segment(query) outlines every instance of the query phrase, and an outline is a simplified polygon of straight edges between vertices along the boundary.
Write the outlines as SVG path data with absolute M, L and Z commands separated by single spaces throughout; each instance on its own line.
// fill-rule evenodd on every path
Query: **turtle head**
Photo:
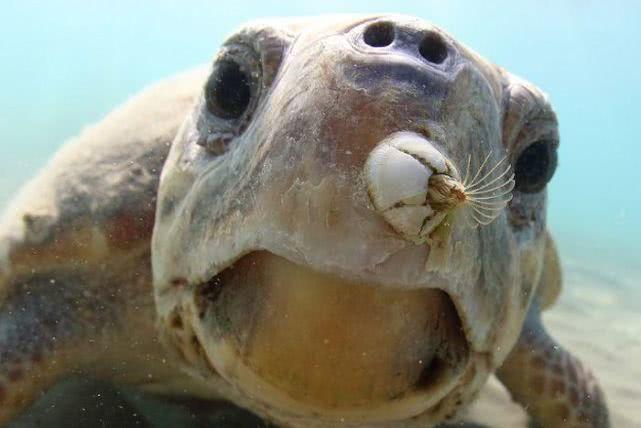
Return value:
M 475 395 L 488 376 L 506 356 L 517 337 L 541 269 L 545 224 L 545 187 L 554 170 L 558 140 L 556 118 L 542 92 L 479 57 L 438 27 L 410 16 L 376 16 L 264 21 L 248 24 L 230 37 L 216 56 L 197 104 L 177 135 L 161 177 L 153 244 L 154 286 L 162 336 L 192 374 L 237 403 L 267 417 L 295 426 L 334 426 L 339 420 L 351 426 L 400 423 L 424 426 L 445 419 Z

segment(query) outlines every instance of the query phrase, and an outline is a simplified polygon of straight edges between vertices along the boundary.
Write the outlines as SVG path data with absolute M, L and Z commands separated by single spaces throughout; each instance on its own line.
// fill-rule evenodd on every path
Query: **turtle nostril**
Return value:
M 448 55 L 447 47 L 440 35 L 430 32 L 424 38 L 419 47 L 420 54 L 429 62 L 437 64 L 444 62 Z
M 374 47 L 384 47 L 390 45 L 394 41 L 395 33 L 394 26 L 388 22 L 377 22 L 367 27 L 364 33 L 364 42 L 368 45 Z

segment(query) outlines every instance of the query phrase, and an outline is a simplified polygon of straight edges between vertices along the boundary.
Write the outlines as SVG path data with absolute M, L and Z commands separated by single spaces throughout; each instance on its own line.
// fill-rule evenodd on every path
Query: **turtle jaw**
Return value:
M 311 270 L 265 251 L 258 251 L 246 255 L 207 282 L 196 287 L 200 318 L 195 327 L 196 335 L 212 368 L 251 401 L 296 417 L 365 422 L 406 419 L 429 411 L 457 387 L 470 363 L 470 350 L 455 306 L 449 295 L 440 289 L 428 288 L 410 290 L 351 281 Z

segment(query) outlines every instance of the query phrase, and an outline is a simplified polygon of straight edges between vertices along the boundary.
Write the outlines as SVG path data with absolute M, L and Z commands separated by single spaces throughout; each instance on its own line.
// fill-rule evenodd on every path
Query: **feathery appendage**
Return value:
M 462 183 L 466 202 L 463 206 L 466 224 L 471 227 L 475 227 L 479 225 L 488 225 L 497 218 L 512 198 L 512 191 L 515 185 L 513 172 L 509 162 L 505 163 L 507 156 L 502 157 L 491 169 L 487 165 L 492 153 L 490 151 L 481 164 L 475 174 L 471 177 L 471 154 L 468 158 L 466 173 Z

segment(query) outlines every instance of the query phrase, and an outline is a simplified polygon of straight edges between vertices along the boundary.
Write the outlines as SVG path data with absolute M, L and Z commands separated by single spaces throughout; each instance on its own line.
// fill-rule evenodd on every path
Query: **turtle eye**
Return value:
M 256 51 L 253 47 L 239 43 L 226 46 L 221 49 L 214 62 L 209 76 L 204 86 L 200 106 L 198 118 L 198 138 L 195 142 L 215 155 L 220 155 L 226 152 L 232 141 L 243 133 L 249 124 L 256 109 L 263 89 L 263 72 L 260 52 Z
M 517 159 L 514 169 L 515 171 L 515 190 L 525 193 L 535 193 L 541 191 L 549 181 L 553 175 L 557 164 L 557 154 L 556 149 L 550 141 L 538 141 L 531 144 L 521 152 Z
M 248 108 L 252 97 L 252 85 L 251 78 L 247 71 L 242 67 L 240 63 L 233 59 L 222 59 L 217 61 L 206 85 L 205 90 L 205 94 L 206 106 L 210 113 L 223 119 L 239 119 Z

